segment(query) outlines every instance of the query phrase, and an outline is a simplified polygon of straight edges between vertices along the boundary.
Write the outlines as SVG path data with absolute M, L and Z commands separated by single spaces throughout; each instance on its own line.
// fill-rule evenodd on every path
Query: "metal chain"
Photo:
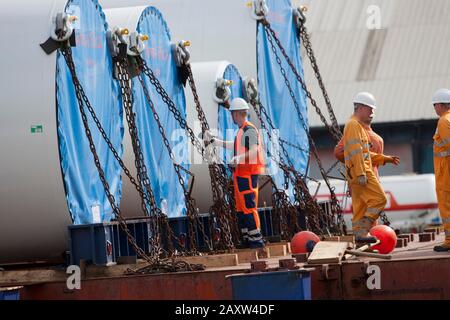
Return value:
M 149 257 L 137 244 L 134 238 L 131 234 L 121 213 L 120 209 L 117 205 L 114 197 L 110 190 L 109 184 L 106 180 L 105 174 L 101 166 L 100 162 L 89 126 L 87 116 L 84 109 L 84 105 L 93 112 L 93 110 L 81 85 L 77 76 L 75 66 L 72 55 L 72 51 L 70 46 L 61 46 L 61 52 L 65 59 L 68 68 L 71 74 L 72 80 L 75 90 L 80 113 L 85 131 L 86 136 L 89 142 L 90 150 L 102 184 L 111 207 L 121 227 L 125 233 L 129 242 L 133 247 L 139 257 L 140 257 L 150 264 L 152 264 L 159 259 L 157 252 L 158 248 L 153 248 Z
M 234 207 L 233 198 L 231 191 L 230 184 L 225 174 L 225 170 L 220 168 L 219 164 L 212 160 L 206 152 L 202 145 L 195 135 L 192 129 L 190 129 L 183 117 L 158 80 L 155 76 L 153 72 L 142 58 L 138 57 L 138 63 L 141 69 L 167 106 L 181 127 L 187 131 L 193 144 L 201 155 L 207 161 L 211 180 L 213 195 L 213 205 L 210 210 L 211 216 L 210 222 L 213 223 L 216 217 L 219 221 L 219 231 L 212 225 L 211 227 L 213 239 L 219 239 L 215 247 L 230 249 L 234 249 L 234 243 L 233 238 L 238 239 L 238 233 L 236 217 L 232 213 L 232 208 Z M 200 104 L 191 69 L 188 64 L 189 77 L 188 75 L 189 84 L 192 90 L 196 106 L 197 113 L 202 127 L 202 132 L 210 129 Z
M 292 182 L 294 189 L 294 195 L 298 205 L 303 209 L 305 213 L 311 213 L 308 220 L 310 230 L 317 232 L 321 232 L 321 228 L 318 220 L 318 216 L 325 214 L 310 195 L 307 187 L 300 173 L 296 171 L 289 155 L 283 145 L 281 145 L 281 148 L 288 164 L 287 166 L 283 158 L 277 159 L 267 150 L 270 156 L 273 160 L 285 173 Z M 282 230 L 288 237 L 292 237 L 296 230 L 300 230 L 297 218 L 297 210 L 291 206 L 284 191 L 278 189 L 273 195 L 276 205 L 282 205 L 290 209 L 284 210 L 280 214 L 277 214 L 282 221 L 279 223 Z M 272 136 L 266 126 L 265 122 L 262 118 L 261 114 L 264 114 L 269 125 L 274 129 L 273 123 L 268 114 L 266 109 L 259 100 L 252 99 L 250 102 L 251 103 L 260 122 L 262 127 L 267 133 L 269 140 L 272 141 Z M 288 219 L 283 214 L 289 213 L 292 228 L 289 231 L 286 224 Z M 259 109 L 260 110 L 255 106 L 259 105 Z M 304 201 L 305 197 L 308 201 Z M 275 182 L 273 185 L 276 186 Z
M 327 121 L 322 112 L 318 106 L 316 101 L 313 98 L 310 92 L 307 88 L 305 81 L 301 77 L 293 63 L 286 52 L 281 43 L 275 32 L 272 28 L 269 22 L 265 19 L 259 21 L 264 27 L 270 43 L 271 41 L 271 46 L 273 46 L 273 42 L 272 38 L 273 38 L 290 68 L 293 72 L 297 80 L 301 85 L 302 88 L 306 94 L 312 105 L 315 109 L 316 112 L 319 116 L 322 122 L 327 128 L 334 139 L 335 139 L 336 143 L 340 140 L 341 136 L 340 131 L 338 135 L 332 126 L 329 125 Z
M 297 209 L 289 200 L 285 192 L 280 188 L 276 184 L 272 177 L 270 177 L 274 189 L 272 194 L 273 206 L 273 219 L 279 223 L 280 233 L 283 239 L 290 240 L 294 234 L 287 224 L 287 216 L 290 216 L 293 222 L 292 226 L 296 229 L 300 229 L 298 225 L 297 214 Z M 270 118 L 269 118 L 266 110 L 259 100 L 253 99 L 250 102 L 260 122 L 262 129 L 266 131 L 270 141 L 272 141 L 272 136 L 266 125 L 266 124 L 262 117 L 261 113 L 265 113 L 267 121 L 273 130 L 274 128 L 273 124 Z M 270 158 L 284 171 L 285 175 L 290 176 L 290 172 L 295 169 L 285 148 L 281 145 L 283 152 L 289 163 L 290 170 L 284 162 L 282 158 L 278 159 L 268 149 L 267 152 Z M 258 111 L 257 105 L 261 108 Z M 295 219 L 292 219 L 293 215 Z
M 138 256 L 146 261 L 151 268 L 150 272 L 160 272 L 164 269 L 171 271 L 201 270 L 205 269 L 203 265 L 190 265 L 184 262 L 180 261 L 176 264 L 172 263 L 172 265 L 166 261 L 161 261 L 160 258 L 162 251 L 159 241 L 159 237 L 158 220 L 162 218 L 167 220 L 167 216 L 161 214 L 157 207 L 154 204 L 154 200 L 153 193 L 149 193 L 150 198 L 146 195 L 133 177 L 120 158 L 116 150 L 107 136 L 87 97 L 81 84 L 78 79 L 72 55 L 71 47 L 62 43 L 61 50 L 72 77 L 72 81 L 75 89 L 77 100 L 85 131 L 99 176 L 110 204 L 122 230 L 125 232 L 128 241 L 132 246 Z M 97 154 L 96 149 L 89 126 L 86 114 L 84 110 L 84 105 L 86 106 L 101 134 L 103 138 L 107 143 L 114 156 L 132 183 L 136 188 L 140 194 L 151 206 L 153 215 L 150 218 L 151 232 L 157 233 L 151 233 L 149 241 L 150 247 L 148 256 L 137 244 L 135 239 L 130 232 L 121 212 L 119 207 L 116 205 L 114 196 L 111 194 L 108 182 L 107 182 Z
M 297 111 L 297 114 L 304 129 L 306 134 L 307 134 L 312 152 L 317 163 L 322 176 L 330 191 L 332 202 L 332 208 L 333 206 L 332 215 L 337 214 L 338 228 L 345 233 L 345 225 L 342 225 L 343 221 L 342 210 L 334 192 L 334 187 L 332 187 L 324 170 L 314 141 L 306 125 L 305 119 L 302 114 L 291 85 L 287 77 L 286 72 L 282 65 L 280 57 L 278 55 L 277 50 L 273 42 L 275 42 L 285 58 L 293 69 L 296 76 L 307 96 L 318 113 L 324 118 L 321 112 L 311 94 L 307 89 L 305 84 L 293 65 L 281 43 L 273 29 L 269 26 L 271 25 L 264 18 L 261 22 L 265 28 L 265 30 L 271 49 L 274 54 L 287 88 L 288 88 L 291 98 Z M 334 136 L 332 130 L 330 132 L 335 139 L 339 137 Z M 330 220 L 335 220 L 331 218 Z
M 212 249 L 209 245 L 209 239 L 208 239 L 203 225 L 198 216 L 195 202 L 186 186 L 186 179 L 182 176 L 181 171 L 192 177 L 194 176 L 192 172 L 177 163 L 168 139 L 160 119 L 160 117 L 151 98 L 148 90 L 142 77 L 139 74 L 138 78 L 149 106 L 151 110 L 164 144 L 171 160 L 179 182 L 184 194 L 187 212 L 189 228 L 189 237 L 191 250 L 194 254 L 197 253 L 197 246 L 195 234 L 195 223 L 197 222 L 203 237 L 204 243 Z
M 173 115 L 175 119 L 182 129 L 186 130 L 190 138 L 192 145 L 195 146 L 198 151 L 206 161 L 205 151 L 203 146 L 199 139 L 195 135 L 193 130 L 189 126 L 185 118 L 178 109 L 165 90 L 153 72 L 148 66 L 145 60 L 140 57 L 137 57 L 139 67 L 149 80 L 151 84 L 155 87 L 156 92 L 160 95 L 163 102 L 167 105 L 168 109 Z
M 391 225 L 391 223 L 388 218 L 385 212 L 383 211 L 382 211 L 379 216 L 379 217 L 383 223 L 384 225 L 389 226 Z
M 236 214 L 233 214 L 233 208 L 235 208 L 235 200 L 232 185 L 227 176 L 225 166 L 220 166 L 216 164 L 210 164 L 209 167 L 211 180 L 213 188 L 213 198 L 214 204 L 211 208 L 211 214 L 216 216 L 218 219 L 222 228 L 222 233 L 220 238 L 223 239 L 222 243 L 225 248 L 230 250 L 234 249 L 234 243 L 238 243 L 240 236 L 237 221 Z M 194 100 L 198 118 L 202 127 L 202 133 L 210 129 L 206 116 L 201 105 L 190 63 L 185 66 L 188 73 L 188 80 Z
M 312 68 L 314 72 L 325 101 L 327 106 L 328 113 L 332 123 L 331 129 L 332 129 L 337 137 L 343 137 L 336 117 L 327 91 L 320 72 L 314 52 L 312 46 L 308 32 L 304 22 L 304 20 L 300 20 L 301 24 L 299 28 L 299 34 L 301 38 L 301 41 L 305 49 L 307 55 L 311 63 Z

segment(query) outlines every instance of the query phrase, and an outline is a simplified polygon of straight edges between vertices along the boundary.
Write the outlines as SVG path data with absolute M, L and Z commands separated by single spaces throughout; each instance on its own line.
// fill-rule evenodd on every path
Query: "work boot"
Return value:
M 374 223 L 376 220 L 372 219 L 368 217 L 364 217 L 357 221 L 354 228 L 355 241 L 358 242 L 371 243 L 375 243 L 377 240 L 377 238 L 369 235 L 369 231 L 372 227 Z
M 448 240 L 446 239 L 444 243 L 441 245 L 439 245 L 434 247 L 434 251 L 439 252 L 445 252 L 450 251 L 450 240 Z

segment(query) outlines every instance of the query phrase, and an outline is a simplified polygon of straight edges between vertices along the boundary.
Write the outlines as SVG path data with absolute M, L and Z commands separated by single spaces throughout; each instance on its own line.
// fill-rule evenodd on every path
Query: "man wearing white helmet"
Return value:
M 439 89 L 433 96 L 432 103 L 434 107 L 436 114 L 440 117 L 437 126 L 436 132 L 433 138 L 434 142 L 433 150 L 434 152 L 434 167 L 436 183 L 436 191 L 438 202 L 438 206 L 444 227 L 445 233 L 445 242 L 441 245 L 433 247 L 435 251 L 450 251 L 450 89 Z
M 353 216 L 352 220 L 353 228 L 353 232 L 357 241 L 374 241 L 375 238 L 368 236 L 369 230 L 376 222 L 381 212 L 384 210 L 387 200 L 383 190 L 373 170 L 370 149 L 370 140 L 363 124 L 368 123 L 373 116 L 376 108 L 376 101 L 372 94 L 365 92 L 359 92 L 354 99 L 354 112 L 352 116 L 345 126 L 343 135 L 344 153 L 347 180 L 352 191 L 352 198 Z
M 244 246 L 255 248 L 264 246 L 260 229 L 260 221 L 257 209 L 258 199 L 258 178 L 260 174 L 264 173 L 265 164 L 263 156 L 261 139 L 257 129 L 252 123 L 247 120 L 248 116 L 249 107 L 246 101 L 241 98 L 236 98 L 231 101 L 229 110 L 232 114 L 233 121 L 239 128 L 236 137 L 234 141 L 224 141 L 212 136 L 210 132 L 205 131 L 205 140 L 211 142 L 215 145 L 234 150 L 234 157 L 230 160 L 230 164 L 233 168 L 235 199 L 238 222 L 244 241 Z

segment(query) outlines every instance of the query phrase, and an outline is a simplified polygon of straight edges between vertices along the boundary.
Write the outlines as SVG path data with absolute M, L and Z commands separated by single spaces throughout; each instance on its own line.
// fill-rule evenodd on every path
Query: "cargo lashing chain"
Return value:
M 272 193 L 274 219 L 276 224 L 278 223 L 281 235 L 283 239 L 289 240 L 300 228 L 298 225 L 297 214 L 297 209 L 289 200 L 286 193 L 280 188 L 276 184 L 272 177 L 270 177 L 274 189 Z M 274 129 L 273 124 L 267 114 L 266 110 L 259 100 L 258 98 L 256 86 L 254 79 L 245 80 L 245 91 L 246 97 L 252 106 L 260 122 L 262 130 L 265 130 L 270 141 L 274 141 L 272 135 L 268 129 L 266 124 L 262 117 L 261 113 L 265 113 L 266 119 L 272 130 Z M 285 164 L 283 158 L 277 159 L 268 148 L 267 152 L 269 156 L 280 168 L 289 179 L 290 177 L 290 172 L 295 170 L 292 164 L 292 162 L 288 165 Z M 287 161 L 291 161 L 286 150 L 282 150 L 286 158 L 287 155 Z M 290 225 L 292 230 L 289 230 L 288 221 L 288 217 L 292 223 Z M 261 108 L 258 110 L 257 105 Z M 287 189 L 288 185 L 284 187 Z
M 181 114 L 163 88 L 158 80 L 154 75 L 153 71 L 147 66 L 145 60 L 140 59 L 140 65 L 142 70 L 152 84 L 160 95 L 162 99 L 167 105 L 170 112 L 174 114 L 175 119 L 177 120 L 181 127 L 187 131 L 191 139 L 192 144 L 195 146 L 204 159 L 210 161 L 207 157 L 205 151 L 203 147 L 194 134 L 192 129 L 188 126 L 186 122 L 183 118 Z M 214 240 L 218 237 L 217 232 L 213 236 Z M 222 221 L 222 225 L 226 226 L 227 221 Z M 225 237 L 230 232 L 223 232 Z
M 126 110 L 132 110 L 132 105 L 131 82 L 130 76 L 134 76 L 139 75 L 140 71 L 138 67 L 136 57 L 142 53 L 145 47 L 143 41 L 148 40 L 148 36 L 133 32 L 130 35 L 128 29 L 115 28 L 114 30 L 108 32 L 107 36 L 109 48 L 113 58 L 115 67 L 115 77 L 119 79 L 120 86 L 122 91 L 123 104 Z M 164 141 L 172 161 L 180 183 L 183 189 L 188 213 L 188 228 L 191 253 L 196 254 L 197 245 L 195 241 L 193 221 L 193 212 L 195 212 L 195 205 L 189 191 L 186 189 L 186 185 L 180 171 L 183 170 L 188 174 L 192 174 L 174 162 L 175 160 L 168 141 L 166 137 L 165 132 L 160 123 L 158 115 L 147 91 L 146 93 L 156 121 L 159 126 L 160 133 L 165 140 Z M 140 155 L 136 159 L 144 159 L 140 147 L 136 148 L 136 143 L 139 143 L 135 121 L 135 117 L 132 111 L 127 111 L 127 120 L 129 124 L 130 134 L 132 137 L 133 149 L 136 155 Z M 165 216 L 164 223 L 167 233 L 167 243 L 169 251 L 174 254 L 172 239 L 177 240 L 180 250 L 185 251 L 185 243 L 179 238 L 175 236 L 170 227 L 167 216 Z M 139 166 L 145 168 L 144 162 L 142 160 Z M 138 172 L 142 171 L 138 169 Z
M 231 181 L 228 179 L 225 166 L 214 163 L 209 165 L 211 178 L 213 189 L 213 199 L 214 203 L 211 209 L 211 214 L 219 219 L 220 226 L 222 227 L 220 239 L 224 239 L 222 247 L 225 249 L 234 249 L 234 244 L 238 242 L 240 237 L 237 221 L 237 216 L 233 214 L 235 206 L 232 185 Z M 210 129 L 198 95 L 191 67 L 190 63 L 186 63 L 185 67 L 187 71 L 189 85 L 191 89 L 196 107 L 198 119 L 201 123 L 203 134 Z
M 177 108 L 164 89 L 159 81 L 143 59 L 138 56 L 138 63 L 142 71 L 147 77 L 169 109 L 181 127 L 187 131 L 192 143 L 208 164 L 211 179 L 214 203 L 210 210 L 211 216 L 211 224 L 216 217 L 219 221 L 219 228 L 217 229 L 212 226 L 212 236 L 215 241 L 214 243 L 216 248 L 230 249 L 234 248 L 234 244 L 238 236 L 236 225 L 236 217 L 232 214 L 233 200 L 229 183 L 225 173 L 218 163 L 211 161 L 205 149 L 202 145 Z M 185 66 L 188 74 L 188 78 L 193 94 L 197 112 L 202 128 L 203 133 L 209 129 L 204 113 L 201 107 L 193 78 L 191 69 L 189 63 Z
M 274 46 L 273 42 L 274 40 L 276 44 L 295 76 L 297 81 L 299 82 L 306 95 L 310 101 L 316 112 L 319 116 L 322 122 L 326 127 L 337 144 L 341 137 L 339 127 L 330 126 L 327 121 L 321 110 L 318 106 L 317 103 L 308 89 L 305 82 L 300 75 L 287 53 L 269 22 L 265 18 L 259 22 L 264 26 L 264 28 L 267 36 L 273 51 L 275 50 L 274 54 L 278 57 L 277 64 L 279 57 Z
M 304 13 L 307 7 L 301 6 L 294 11 L 295 20 L 301 40 L 311 64 L 313 70 L 326 103 L 328 112 L 332 123 L 331 130 L 335 133 L 334 137 L 335 139 L 339 138 L 338 142 L 342 136 L 338 122 L 335 115 L 324 83 L 320 72 L 314 52 L 312 46 L 309 34 L 306 25 L 306 17 Z M 389 226 L 390 224 L 389 220 L 384 212 L 380 213 L 380 218 L 384 224 Z M 328 171 L 327 173 L 331 171 L 340 162 L 336 162 Z
M 148 193 L 150 196 L 150 205 L 153 210 L 157 210 L 159 216 L 163 216 L 162 212 L 157 206 L 151 188 L 145 163 L 144 162 L 144 158 L 140 144 L 136 122 L 135 115 L 133 108 L 131 86 L 131 80 L 128 71 L 128 61 L 126 55 L 125 58 L 115 62 L 116 69 L 120 87 L 121 89 L 123 106 L 125 110 L 134 153 L 135 155 L 135 164 L 137 171 L 138 182 L 142 189 L 147 190 L 144 194 Z M 167 222 L 163 221 L 169 234 L 167 244 L 168 244 L 168 248 L 173 254 L 173 249 L 171 246 L 171 242 L 172 236 L 170 227 Z M 143 211 L 147 212 L 147 203 L 145 202 L 143 197 L 141 197 Z M 156 226 L 158 234 L 159 235 L 161 228 L 160 226 Z
M 65 59 L 70 72 L 75 89 L 78 104 L 87 139 L 88 139 L 91 152 L 103 186 L 109 202 L 118 220 L 121 227 L 127 235 L 128 240 L 133 246 L 139 256 L 150 263 L 154 263 L 158 259 L 154 256 L 149 256 L 136 244 L 135 240 L 131 235 L 121 213 L 120 209 L 116 204 L 115 197 L 111 194 L 108 182 L 106 180 L 104 172 L 101 166 L 99 158 L 97 154 L 91 131 L 89 127 L 87 116 L 84 109 L 84 104 L 92 112 L 94 112 L 85 94 L 77 77 L 70 46 L 60 48 L 61 52 Z
M 290 156 L 282 143 L 280 145 L 281 149 L 285 158 L 289 162 L 287 166 L 283 159 L 284 158 L 276 159 L 271 156 L 278 165 L 285 173 L 292 182 L 294 189 L 294 195 L 298 205 L 306 212 L 313 212 L 316 214 L 311 214 L 307 217 L 310 230 L 316 231 L 321 231 L 320 225 L 317 219 L 317 217 L 321 215 L 320 207 L 314 204 L 315 202 L 310 196 L 306 186 L 304 183 L 304 177 L 297 171 L 295 169 Z M 273 141 L 269 131 L 266 126 L 261 114 L 263 114 L 267 122 L 273 131 L 275 127 L 266 109 L 258 97 L 256 82 L 252 79 L 246 81 L 245 85 L 246 89 L 245 91 L 248 99 L 253 106 L 256 114 L 258 117 L 262 126 L 268 134 L 270 140 Z M 285 197 L 277 192 L 277 196 Z M 307 198 L 310 200 L 305 202 L 303 198 Z M 297 223 L 297 218 L 293 219 Z M 313 205 L 307 205 L 311 202 Z M 256 106 L 259 106 L 259 111 Z M 293 177 L 289 174 L 292 173 Z M 296 229 L 299 229 L 298 225 Z
M 331 124 L 330 130 L 334 133 L 333 137 L 336 139 L 339 138 L 338 142 L 342 136 L 331 102 L 320 72 L 310 39 L 306 26 L 306 18 L 304 14 L 306 7 L 300 7 L 295 10 L 294 13 L 295 20 L 301 40 L 311 64 L 313 70 L 324 98 L 332 125 Z M 321 117 L 322 122 L 324 121 Z
M 282 63 L 274 43 L 275 42 L 284 57 L 293 71 L 296 77 L 311 103 L 315 108 L 317 113 L 321 116 L 322 121 L 325 121 L 325 123 L 336 142 L 340 139 L 333 131 L 327 123 L 316 102 L 307 88 L 305 83 L 298 73 L 296 69 L 282 45 L 275 32 L 271 27 L 269 22 L 265 19 L 260 21 L 264 27 L 271 49 L 274 54 L 287 88 L 288 88 L 291 98 L 297 111 L 297 114 L 308 138 L 312 152 L 317 163 L 322 176 L 327 185 L 331 195 L 333 209 L 331 214 L 333 215 L 337 212 L 337 226 L 344 234 L 346 231 L 341 208 L 334 192 L 334 188 L 330 184 L 318 154 L 316 145 L 307 127 L 294 93 L 286 74 L 286 70 L 283 68 Z M 334 218 L 331 216 L 326 219 L 325 223 L 331 223 L 332 227 L 334 224 Z M 304 193 L 307 194 L 306 189 Z
M 167 261 L 161 260 L 159 256 L 161 252 L 159 245 L 156 241 L 154 232 L 149 240 L 152 246 L 150 250 L 150 255 L 147 255 L 137 244 L 130 232 L 118 206 L 115 204 L 115 200 L 109 189 L 109 185 L 106 179 L 98 157 L 84 108 L 86 106 L 101 134 L 103 138 L 107 143 L 115 157 L 119 162 L 124 171 L 138 190 L 141 196 L 149 200 L 148 195 L 144 196 L 144 192 L 136 182 L 122 161 L 105 132 L 80 83 L 76 74 L 75 65 L 73 61 L 71 48 L 69 44 L 62 42 L 60 48 L 72 77 L 72 81 L 75 89 L 77 100 L 85 131 L 99 176 L 112 209 L 118 221 L 120 226 L 125 233 L 129 242 L 133 247 L 137 255 L 153 267 L 152 271 L 157 272 L 166 269 Z M 181 265 L 182 268 L 174 266 L 173 271 L 188 270 L 200 270 L 205 268 L 201 265 Z M 152 231 L 154 231 L 158 218 L 159 220 L 157 209 L 151 212 L 155 213 L 151 219 Z M 133 272 L 133 270 L 128 270 L 128 272 Z
M 176 162 L 173 152 L 159 116 L 142 77 L 138 77 L 141 84 L 145 96 L 151 110 L 164 144 L 172 161 L 175 170 L 181 187 L 182 187 L 185 199 L 187 210 L 187 214 L 189 221 L 189 226 L 190 248 L 193 253 L 197 253 L 197 246 L 194 228 L 196 222 L 197 222 L 204 241 L 212 252 L 212 248 L 210 242 L 206 235 L 203 224 L 200 220 L 196 208 L 195 200 L 192 198 L 190 190 L 186 186 L 186 182 L 181 173 L 183 171 L 194 179 L 194 174 Z

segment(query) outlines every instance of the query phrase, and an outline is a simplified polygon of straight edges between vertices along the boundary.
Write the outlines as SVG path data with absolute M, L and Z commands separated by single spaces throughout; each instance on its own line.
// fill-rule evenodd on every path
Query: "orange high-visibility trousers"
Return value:
M 385 194 L 373 171 L 370 170 L 365 172 L 368 182 L 366 186 L 362 186 L 357 183 L 352 183 L 351 182 L 353 215 L 352 222 L 354 231 L 360 230 L 359 221 L 365 216 L 375 220 L 373 225 L 375 225 L 380 213 L 383 211 L 386 205 L 387 201 Z
M 258 197 L 258 181 L 259 175 L 242 175 L 240 176 L 234 176 L 234 184 L 236 208 L 238 224 L 245 242 L 247 239 L 249 247 L 262 247 L 263 245 L 262 235 L 260 229 L 260 221 L 257 209 Z

